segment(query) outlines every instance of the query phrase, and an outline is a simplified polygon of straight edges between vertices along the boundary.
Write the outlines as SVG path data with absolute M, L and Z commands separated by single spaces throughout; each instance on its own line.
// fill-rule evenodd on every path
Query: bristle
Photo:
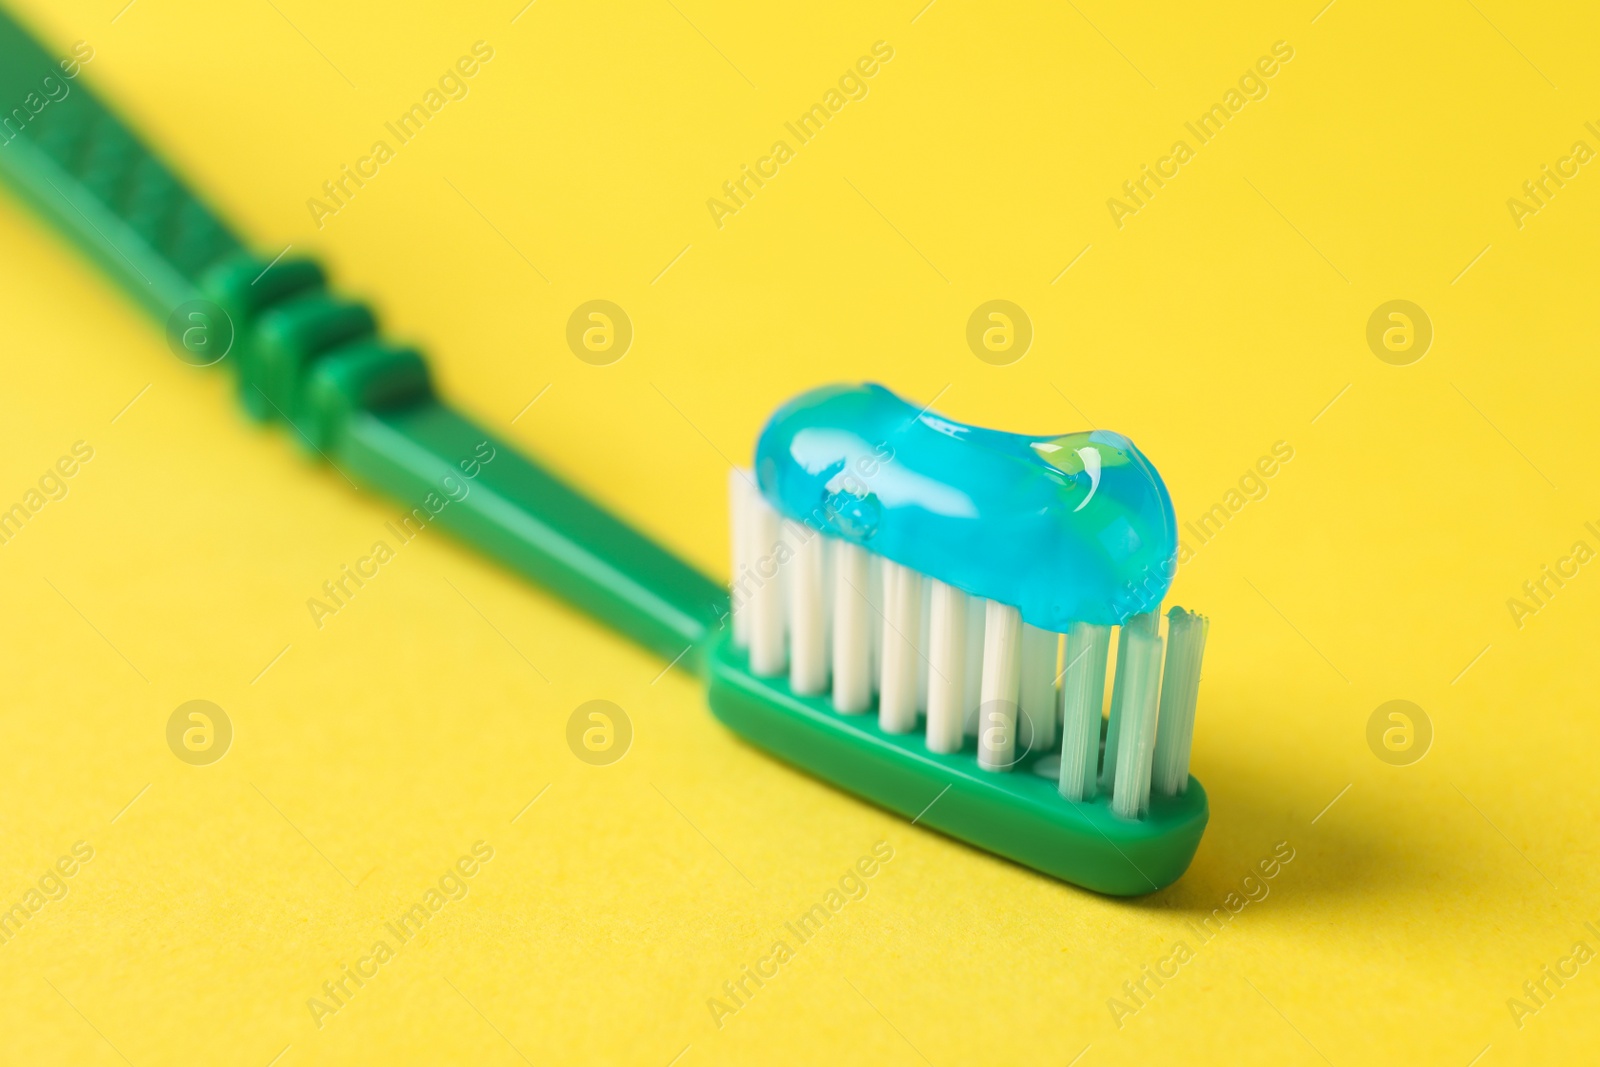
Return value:
M 1098 787 L 1100 792 L 1110 794 L 1115 778 L 1117 741 L 1121 725 L 1120 703 L 1127 690 L 1124 681 L 1126 671 L 1126 660 L 1130 620 L 1115 629 L 1116 648 L 1109 704 L 1106 721 L 1105 742 L 1098 770 Z
M 982 699 L 981 690 L 986 611 L 987 602 L 984 598 L 968 595 L 963 707 L 963 731 L 966 736 L 977 737 L 979 712 Z
M 917 647 L 920 625 L 922 576 L 915 571 L 886 560 L 883 565 L 884 579 L 884 608 L 879 713 L 880 726 L 888 733 L 907 733 L 915 730 L 917 723 L 917 676 L 922 662 Z
M 1021 641 L 1021 620 L 1018 608 L 991 600 L 986 603 L 985 633 L 978 742 L 978 761 L 981 769 L 993 771 L 1008 771 L 1014 761 L 1017 708 L 1020 679 Z
M 822 567 L 822 604 L 824 662 L 831 675 L 833 621 L 836 580 L 834 576 L 834 554 L 829 546 L 835 539 L 819 535 L 816 539 L 821 542 L 823 547 L 819 549 Z
M 1056 738 L 1056 709 L 1055 686 L 1061 635 L 1054 632 L 1040 629 L 1024 623 L 1022 627 L 1019 697 L 1019 742 L 1024 752 L 1044 752 L 1054 747 Z
M 1209 622 L 1206 617 L 1174 607 L 1168 615 L 1168 643 L 1160 696 L 1159 717 L 1152 775 L 1153 788 L 1161 795 L 1170 796 L 1183 793 L 1187 788 L 1200 673 Z
M 1061 695 L 1063 745 L 1059 790 L 1062 796 L 1075 801 L 1091 800 L 1096 796 L 1100 732 L 1111 627 L 1078 622 L 1066 636 Z
M 919 660 L 917 706 L 919 713 L 925 713 L 928 707 L 930 676 L 927 666 L 931 659 L 929 652 L 931 636 L 931 603 L 933 578 L 925 576 L 921 584 L 921 598 L 919 611 L 918 650 Z
M 966 679 L 968 594 L 954 587 L 930 578 L 928 661 L 928 692 L 926 730 L 926 744 L 931 751 L 943 753 L 960 752 L 964 742 Z
M 765 677 L 782 674 L 787 663 L 783 586 L 779 548 L 780 524 L 778 513 L 755 491 L 746 498 L 748 549 L 751 554 L 752 589 L 746 605 L 750 619 L 749 647 L 752 674 Z
M 1126 680 L 1126 656 L 1132 635 L 1139 632 L 1147 632 L 1153 635 L 1157 631 L 1159 616 L 1155 611 L 1130 616 L 1118 631 L 1116 663 L 1106 734 L 1106 745 L 1100 770 L 1100 791 L 1107 793 L 1113 792 L 1117 770 L 1117 761 L 1120 742 L 1124 697 L 1128 690 Z
M 750 510 L 747 498 L 756 491 L 749 472 L 731 467 L 729 473 L 731 544 L 732 551 L 731 604 L 733 637 L 736 647 L 747 648 L 749 643 L 750 621 L 746 602 L 753 580 L 748 517 Z
M 784 569 L 788 584 L 788 613 L 790 689 L 799 695 L 818 695 L 827 689 L 829 674 L 824 586 L 825 544 L 823 537 L 800 523 L 785 519 L 782 524 L 782 537 L 793 550 L 793 557 Z
M 881 682 L 882 637 L 884 628 L 882 624 L 884 583 L 883 574 L 884 557 L 869 552 L 869 567 L 867 593 L 871 611 L 869 618 L 870 656 L 869 671 L 873 696 L 877 695 Z
M 1125 633 L 1127 651 L 1123 680 L 1125 691 L 1121 705 L 1121 716 L 1112 799 L 1112 812 L 1124 818 L 1136 818 L 1148 809 L 1151 767 L 1157 722 L 1157 705 L 1161 666 L 1162 639 L 1153 626 L 1131 626 Z
M 839 539 L 829 539 L 833 549 L 834 592 L 832 646 L 833 656 L 833 707 L 840 712 L 855 714 L 870 710 L 872 698 L 872 622 L 876 619 L 868 595 L 871 572 L 869 553 L 859 546 Z

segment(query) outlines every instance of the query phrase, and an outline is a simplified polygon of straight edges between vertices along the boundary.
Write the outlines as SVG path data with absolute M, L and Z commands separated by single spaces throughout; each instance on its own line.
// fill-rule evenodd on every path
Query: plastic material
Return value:
M 697 668 L 709 636 L 727 615 L 727 594 L 723 587 L 611 515 L 467 419 L 436 402 L 427 401 L 384 412 L 361 412 L 344 422 L 329 452 L 345 473 L 409 505 L 426 508 L 439 524 L 663 657 Z

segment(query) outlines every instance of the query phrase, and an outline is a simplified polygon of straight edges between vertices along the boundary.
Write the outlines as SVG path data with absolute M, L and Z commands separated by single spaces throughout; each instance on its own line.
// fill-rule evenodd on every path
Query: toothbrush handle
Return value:
M 728 612 L 723 588 L 436 399 L 421 355 L 382 341 L 370 309 L 329 292 L 320 266 L 303 258 L 256 258 L 232 230 L 78 77 L 94 50 L 80 41 L 58 59 L 0 9 L 0 109 L 0 138 L 0 178 L 111 276 L 146 311 L 182 338 L 188 363 L 222 361 L 236 372 L 241 404 L 256 419 L 284 422 L 309 447 L 352 477 L 400 501 L 413 525 L 438 523 L 668 659 L 698 665 L 703 640 Z M 202 339 L 201 350 L 188 348 L 191 335 Z
M 403 534 L 435 522 L 668 660 L 698 669 L 705 636 L 727 616 L 728 595 L 720 585 L 622 522 L 467 419 L 438 402 L 426 401 L 395 410 L 356 412 L 346 422 L 330 457 L 342 471 L 412 508 L 393 523 Z

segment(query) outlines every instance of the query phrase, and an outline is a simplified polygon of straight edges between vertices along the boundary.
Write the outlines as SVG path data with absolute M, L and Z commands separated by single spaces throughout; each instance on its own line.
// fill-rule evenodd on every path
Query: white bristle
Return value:
M 917 707 L 919 712 L 925 713 L 928 706 L 930 680 L 926 666 L 930 659 L 929 652 L 931 632 L 931 614 L 932 578 L 924 577 L 921 586 L 921 600 L 919 612 L 918 650 L 919 658 Z
M 967 608 L 967 625 L 963 705 L 964 712 L 963 727 L 966 736 L 977 737 L 981 690 L 986 610 L 987 601 L 983 597 L 969 596 Z
M 1116 753 L 1121 721 L 1120 702 L 1126 691 L 1124 682 L 1130 620 L 1116 629 L 1116 645 L 1115 664 L 1112 674 L 1111 694 L 1107 718 L 1104 749 L 1100 765 L 1098 786 L 1100 791 L 1109 794 L 1114 783 L 1116 767 Z
M 1147 810 L 1151 783 L 1151 770 L 1157 723 L 1158 691 L 1160 682 L 1162 639 L 1154 626 L 1139 626 L 1126 631 L 1127 649 L 1123 682 L 1126 689 L 1122 703 L 1116 774 L 1112 795 L 1112 812 L 1124 818 L 1136 818 Z
M 782 526 L 782 536 L 794 553 L 787 565 L 790 689 L 799 695 L 817 695 L 827 690 L 829 666 L 825 585 L 825 541 L 821 535 L 800 523 L 784 519 Z
M 820 549 L 823 568 L 823 580 L 822 584 L 825 661 L 829 668 L 831 676 L 834 605 L 837 582 L 834 575 L 835 569 L 834 553 L 829 546 L 837 541 L 833 538 L 819 535 L 818 539 L 824 546 Z
M 1063 744 L 1059 792 L 1070 801 L 1092 800 L 1096 796 L 1100 732 L 1111 627 L 1080 622 L 1074 624 L 1066 637 L 1061 692 Z
M 909 733 L 917 727 L 917 701 L 919 668 L 922 663 L 917 646 L 920 624 L 922 575 L 886 559 L 883 564 L 884 582 L 884 605 L 879 707 L 879 725 L 888 733 Z
M 1055 684 L 1061 635 L 1022 623 L 1019 699 L 1019 743 L 1025 752 L 1044 752 L 1055 746 L 1056 711 Z
M 867 588 L 868 599 L 871 609 L 869 630 L 870 646 L 870 657 L 869 670 L 873 695 L 877 695 L 881 683 L 882 627 L 884 582 L 883 573 L 883 557 L 869 552 L 869 580 Z
M 766 677 L 783 674 L 787 659 L 784 608 L 782 561 L 788 554 L 779 555 L 780 522 L 777 512 L 755 491 L 746 498 L 748 549 L 752 553 L 751 564 L 752 588 L 747 604 L 750 621 L 749 642 L 751 671 L 758 676 Z
M 750 548 L 748 499 L 756 490 L 749 472 L 731 467 L 729 474 L 731 545 L 733 558 L 730 607 L 732 614 L 733 637 L 736 647 L 748 648 L 750 624 L 747 600 L 755 579 L 750 569 L 754 560 Z
M 1187 786 L 1200 673 L 1209 621 L 1203 616 L 1176 607 L 1168 615 L 1168 644 L 1161 688 L 1157 733 L 1151 783 L 1158 794 L 1166 796 L 1184 793 Z
M 833 707 L 840 712 L 854 714 L 870 710 L 872 698 L 872 623 L 876 618 L 868 595 L 871 573 L 869 554 L 859 546 L 839 539 L 829 539 L 832 546 L 834 585 L 832 639 L 833 663 Z
M 1120 743 L 1124 697 L 1128 690 L 1125 679 L 1127 655 L 1131 637 L 1135 633 L 1146 632 L 1153 636 L 1158 630 L 1159 616 L 1155 611 L 1129 616 L 1119 630 L 1117 640 L 1118 645 L 1110 706 L 1108 716 L 1105 753 L 1102 760 L 1099 785 L 1102 792 L 1112 793 L 1118 765 L 1117 760 Z
M 931 751 L 943 753 L 959 752 L 964 744 L 966 681 L 968 595 L 955 587 L 930 579 L 928 661 L 928 684 L 926 742 Z
M 1008 771 L 1014 760 L 1021 651 L 1021 620 L 1018 608 L 990 600 L 986 606 L 985 633 L 978 742 L 978 760 L 980 768 L 991 771 Z

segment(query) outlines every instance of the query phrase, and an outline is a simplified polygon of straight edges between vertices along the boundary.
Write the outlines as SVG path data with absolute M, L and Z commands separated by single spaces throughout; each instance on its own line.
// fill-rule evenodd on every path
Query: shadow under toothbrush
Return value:
M 1380 892 L 1387 898 L 1436 893 L 1441 873 L 1435 865 L 1417 859 L 1438 852 L 1440 834 L 1450 832 L 1435 820 L 1408 820 L 1391 811 L 1380 823 L 1365 815 L 1350 817 L 1347 796 L 1319 811 L 1285 802 L 1316 771 L 1309 751 L 1303 764 L 1284 762 L 1263 764 L 1242 759 L 1232 760 L 1221 751 L 1195 754 L 1195 765 L 1221 784 L 1211 797 L 1215 819 L 1186 876 L 1180 882 L 1132 903 L 1195 918 L 1234 912 L 1228 898 L 1241 912 L 1270 896 L 1272 910 L 1324 909 L 1330 898 L 1364 897 Z M 1286 849 L 1293 859 L 1286 863 L 1280 859 Z

